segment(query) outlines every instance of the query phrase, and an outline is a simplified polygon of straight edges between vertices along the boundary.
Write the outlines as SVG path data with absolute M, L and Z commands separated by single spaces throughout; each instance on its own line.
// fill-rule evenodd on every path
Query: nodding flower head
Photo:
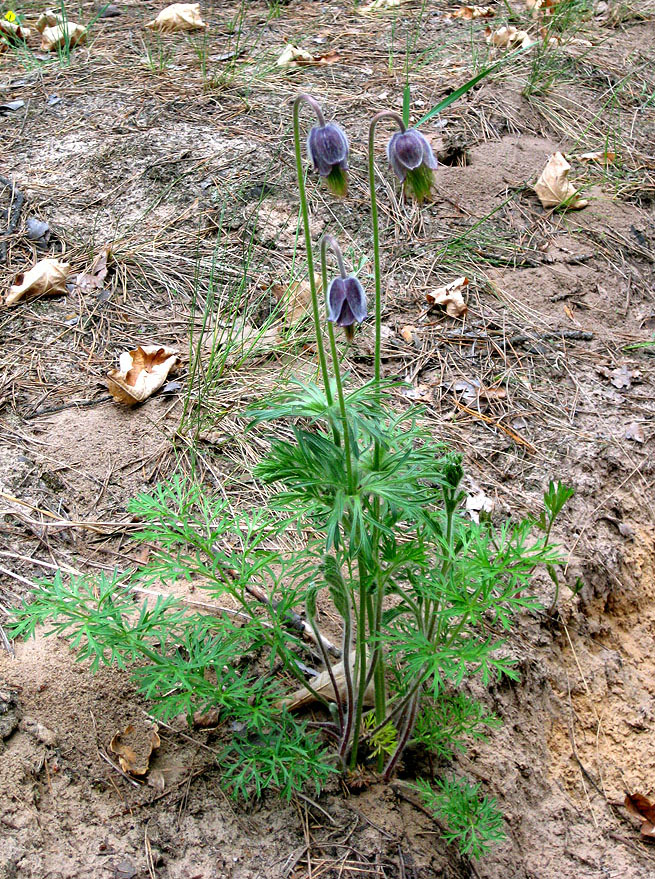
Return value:
M 342 128 L 335 123 L 328 123 L 315 126 L 310 131 L 307 142 L 307 146 L 309 157 L 319 175 L 326 179 L 327 185 L 335 195 L 344 196 L 347 190 L 347 178 L 349 145 L 347 137 Z
M 414 128 L 396 132 L 389 141 L 387 148 L 387 155 L 392 169 L 397 176 L 404 184 L 406 192 L 420 202 L 429 196 L 434 181 L 433 172 L 437 165 L 432 149 L 424 135 Z
M 330 283 L 327 293 L 328 319 L 347 330 L 347 335 L 351 335 L 354 323 L 360 323 L 366 319 L 367 315 L 366 299 L 364 290 L 358 279 L 352 275 L 337 277 Z

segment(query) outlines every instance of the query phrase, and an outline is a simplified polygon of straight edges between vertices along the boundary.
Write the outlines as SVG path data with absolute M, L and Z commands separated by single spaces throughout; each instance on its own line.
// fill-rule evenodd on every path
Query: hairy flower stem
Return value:
M 361 733 L 361 724 L 366 686 L 367 666 L 366 643 L 366 623 L 367 591 L 366 587 L 367 575 L 366 567 L 360 555 L 358 561 L 359 585 L 359 612 L 357 616 L 357 637 L 356 658 L 358 666 L 357 673 L 358 688 L 355 712 L 353 741 L 350 759 L 350 769 L 356 769 L 358 748 Z
M 402 117 L 393 111 L 381 111 L 374 116 L 369 126 L 369 139 L 368 162 L 374 254 L 375 298 L 375 348 L 374 365 L 376 385 L 379 391 L 381 376 L 381 324 L 382 290 L 379 235 L 379 224 L 376 191 L 375 170 L 375 135 L 377 123 L 384 119 L 392 119 L 403 133 L 406 129 Z M 371 634 L 375 640 L 375 646 L 371 662 L 371 667 L 375 681 L 376 720 L 379 725 L 385 720 L 386 708 L 384 658 L 378 640 L 381 624 L 385 588 L 379 565 L 379 535 L 376 530 L 373 539 L 377 571 L 377 584 L 374 613 L 370 616 Z M 380 442 L 376 437 L 374 447 L 374 468 L 379 469 L 381 454 Z M 380 509 L 379 497 L 374 500 L 374 514 L 377 521 L 379 517 Z M 378 768 L 382 769 L 382 755 L 380 755 Z
M 332 323 L 328 320 L 328 334 L 330 343 L 334 374 L 341 416 L 348 485 L 348 492 L 352 495 L 356 489 L 353 471 L 350 438 L 340 366 L 334 331 Z M 342 254 L 337 242 L 331 235 L 324 235 L 321 241 L 320 250 L 322 282 L 324 293 L 327 293 L 327 249 L 331 250 L 336 258 L 342 278 L 346 277 Z
M 346 692 L 345 722 L 339 746 L 338 752 L 341 762 L 345 767 L 345 759 L 352 730 L 354 715 L 354 693 L 350 660 L 352 649 L 352 606 L 349 593 L 346 589 L 345 600 L 346 604 L 344 616 L 344 627 L 342 647 L 342 653 L 344 665 L 344 673 Z
M 294 144 L 298 185 L 303 223 L 313 315 L 317 345 L 318 357 L 328 405 L 332 406 L 333 402 L 326 357 L 322 337 L 319 306 L 314 270 L 311 235 L 309 220 L 309 213 L 305 189 L 300 137 L 300 129 L 299 112 L 302 104 L 306 103 L 314 110 L 320 125 L 326 125 L 320 106 L 312 97 L 306 94 L 300 94 L 294 102 L 293 111 Z
M 384 780 L 388 782 L 409 740 L 415 724 L 420 700 L 420 692 L 417 691 L 412 698 L 407 715 L 403 730 L 398 740 L 396 749 L 384 768 Z

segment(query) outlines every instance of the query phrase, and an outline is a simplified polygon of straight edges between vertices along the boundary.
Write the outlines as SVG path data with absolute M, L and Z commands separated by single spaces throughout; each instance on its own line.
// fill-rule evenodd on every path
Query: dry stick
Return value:
M 299 630 L 310 640 L 314 643 L 319 644 L 319 640 L 325 650 L 335 657 L 341 657 L 340 651 L 324 636 L 319 633 L 317 637 L 309 623 L 298 614 L 292 611 L 288 611 L 285 616 L 291 626 L 297 630 Z M 274 608 L 277 604 L 271 601 L 262 588 L 247 583 L 245 586 L 247 592 L 260 602 L 270 607 Z M 236 579 L 236 574 L 228 569 L 227 573 L 234 579 Z
M 10 656 L 15 657 L 15 652 L 13 647 L 2 626 L 0 624 L 0 640 L 2 641 L 3 645 Z
M 7 217 L 7 225 L 6 232 L 1 235 L 0 242 L 0 262 L 5 262 L 7 257 L 8 243 L 8 238 L 16 231 L 22 206 L 24 201 L 24 196 L 12 181 L 0 175 L 0 184 L 4 184 L 4 186 L 11 189 L 12 193 L 11 201 Z

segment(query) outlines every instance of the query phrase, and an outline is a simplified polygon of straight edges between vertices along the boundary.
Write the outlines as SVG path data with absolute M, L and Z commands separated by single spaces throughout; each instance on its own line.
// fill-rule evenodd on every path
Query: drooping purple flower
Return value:
M 350 275 L 346 277 L 337 277 L 330 283 L 327 293 L 328 319 L 342 327 L 349 327 L 356 323 L 360 323 L 367 318 L 366 296 L 362 286 L 356 276 Z
M 309 158 L 318 174 L 325 179 L 329 187 L 335 194 L 341 196 L 346 195 L 349 145 L 347 137 L 342 128 L 335 123 L 314 126 L 310 131 L 307 141 L 307 147 Z
M 420 202 L 429 195 L 433 182 L 433 172 L 437 167 L 437 163 L 430 145 L 425 136 L 416 129 L 411 128 L 404 131 L 399 131 L 394 134 L 387 145 L 387 155 L 392 169 L 396 175 L 405 184 L 405 189 Z

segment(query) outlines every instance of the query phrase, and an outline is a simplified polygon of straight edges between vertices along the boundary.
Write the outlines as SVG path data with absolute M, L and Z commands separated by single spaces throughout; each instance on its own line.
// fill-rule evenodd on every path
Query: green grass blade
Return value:
M 436 105 L 416 123 L 415 127 L 418 127 L 428 121 L 448 107 L 476 85 L 483 79 L 491 73 L 509 61 L 513 59 L 522 53 L 532 48 L 532 43 L 530 46 L 522 47 L 507 55 L 500 59 L 490 66 L 484 69 L 474 77 L 449 95 Z

